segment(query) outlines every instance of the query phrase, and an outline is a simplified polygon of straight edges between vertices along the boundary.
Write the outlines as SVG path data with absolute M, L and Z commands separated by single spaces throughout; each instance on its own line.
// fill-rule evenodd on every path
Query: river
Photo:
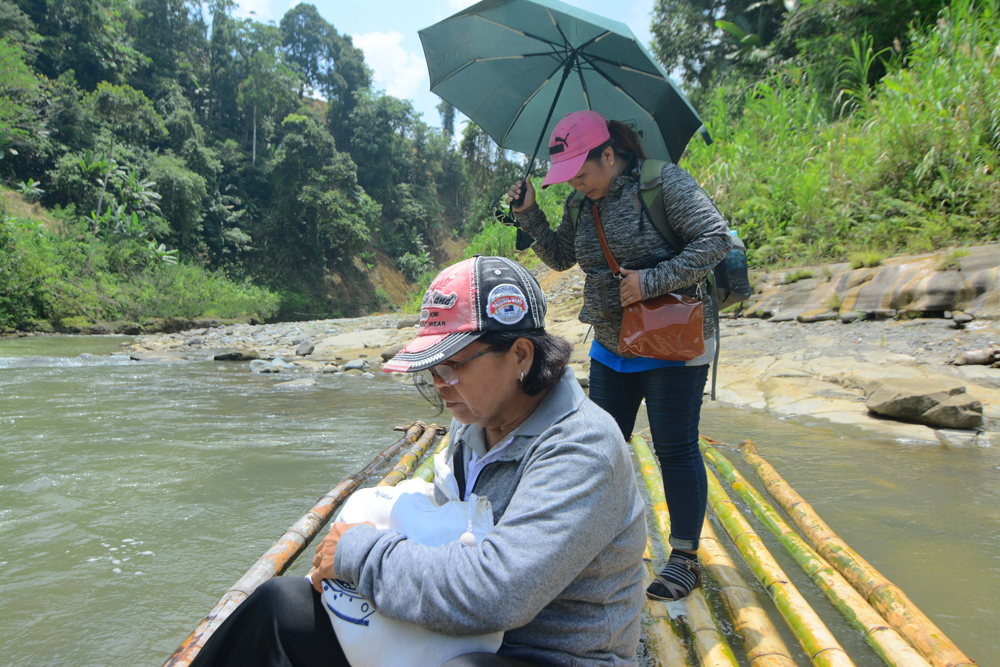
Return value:
M 276 389 L 276 378 L 249 374 L 245 363 L 138 363 L 112 354 L 127 339 L 111 337 L 36 337 L 0 340 L 0 663 L 21 666 L 160 665 L 220 596 L 271 543 L 325 492 L 398 437 L 391 428 L 415 418 L 434 419 L 434 411 L 410 386 L 384 380 L 321 376 L 316 387 L 294 390 Z M 981 665 L 1000 664 L 1000 453 L 995 449 L 953 449 L 896 442 L 833 429 L 820 422 L 787 421 L 711 405 L 704 412 L 702 432 L 729 444 L 753 437 L 763 454 L 848 542 L 900 587 L 962 648 Z M 772 552 L 861 666 L 880 664 L 779 546 L 761 532 Z M 299 575 L 309 566 L 305 558 L 290 571 Z M 730 454 L 748 477 L 753 473 Z

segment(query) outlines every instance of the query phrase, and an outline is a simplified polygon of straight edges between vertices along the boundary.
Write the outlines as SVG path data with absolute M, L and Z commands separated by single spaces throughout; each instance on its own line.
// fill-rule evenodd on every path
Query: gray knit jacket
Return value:
M 665 241 L 645 214 L 639 215 L 642 210 L 639 176 L 642 162 L 634 161 L 624 173 L 613 180 L 605 196 L 597 203 L 609 248 L 620 266 L 627 269 L 640 269 L 644 300 L 672 292 L 695 297 L 700 284 L 705 305 L 704 334 L 706 341 L 714 336 L 715 330 L 705 278 L 730 250 L 732 242 L 727 223 L 707 195 L 684 169 L 668 162 L 662 170 L 662 191 L 667 221 L 685 246 L 680 254 Z M 598 239 L 589 198 L 585 198 L 576 225 L 570 218 L 567 198 L 561 223 L 554 231 L 537 204 L 518 214 L 523 229 L 535 238 L 532 248 L 545 264 L 557 271 L 564 271 L 578 263 L 586 275 L 583 305 L 578 318 L 583 322 L 593 325 L 596 340 L 609 351 L 617 353 L 623 312 L 619 291 L 619 280 L 613 276 Z
M 490 499 L 497 524 L 478 547 L 468 547 L 458 541 L 434 548 L 411 542 L 396 532 L 360 525 L 345 532 L 336 549 L 335 570 L 337 577 L 349 582 L 386 617 L 411 622 L 445 635 L 467 635 L 505 631 L 500 654 L 538 664 L 565 667 L 636 667 L 641 611 L 644 602 L 642 557 L 646 544 L 645 506 L 639 493 L 629 451 L 615 420 L 586 397 L 572 372 L 567 370 L 533 414 L 511 434 L 513 439 L 495 462 L 487 464 L 478 476 L 473 492 Z M 452 423 L 448 460 L 462 462 L 455 468 L 467 470 L 475 440 L 469 432 L 482 427 Z

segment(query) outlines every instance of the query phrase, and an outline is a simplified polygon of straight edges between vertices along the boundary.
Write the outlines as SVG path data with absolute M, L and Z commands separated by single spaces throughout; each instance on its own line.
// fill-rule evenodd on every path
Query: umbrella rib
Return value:
M 656 124 L 656 120 L 652 115 L 644 106 L 624 90 L 621 86 L 605 73 L 591 63 L 594 70 L 608 81 L 619 92 L 631 101 L 641 110 Z M 580 54 L 583 58 L 588 59 L 588 54 Z
M 555 47 L 559 47 L 559 44 L 550 40 L 538 36 L 533 34 L 522 31 L 484 17 L 478 13 L 472 16 L 493 24 L 497 26 L 516 33 L 548 44 Z
M 663 80 L 664 78 L 659 72 L 655 73 L 647 72 L 622 63 L 619 61 L 614 61 L 592 53 L 585 53 L 585 56 L 590 60 L 596 61 L 615 66 L 626 71 L 637 73 Z
M 560 64 L 546 79 L 532 95 L 527 98 L 518 111 L 498 145 L 502 148 L 504 143 L 516 124 L 516 123 L 520 116 L 534 97 L 545 87 L 554 75 L 564 65 Z
M 509 56 L 502 56 L 483 58 L 477 58 L 466 63 L 457 69 L 437 83 L 434 87 L 435 89 L 468 67 L 478 63 L 492 61 L 520 59 L 532 57 L 546 56 L 553 57 L 559 57 L 559 54 L 555 52 L 539 52 L 528 54 L 520 54 Z
M 588 110 L 593 110 L 590 102 L 589 94 L 586 83 L 583 73 L 583 69 L 578 66 L 577 71 Z

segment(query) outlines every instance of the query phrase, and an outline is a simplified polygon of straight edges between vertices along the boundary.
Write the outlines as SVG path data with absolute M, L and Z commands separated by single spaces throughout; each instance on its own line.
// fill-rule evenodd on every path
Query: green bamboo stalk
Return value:
M 436 424 L 427 425 L 422 435 L 400 459 L 394 469 L 376 486 L 394 486 L 409 477 L 417 463 L 433 441 L 439 434 L 439 428 Z
M 721 475 L 743 499 L 761 522 L 773 533 L 801 567 L 812 579 L 849 623 L 864 636 L 865 640 L 884 662 L 892 667 L 929 667 L 928 662 L 895 631 L 886 622 L 849 583 L 802 538 L 746 480 L 722 454 L 702 440 L 701 445 L 703 453 Z
M 707 603 L 702 590 L 698 587 L 688 597 L 687 625 L 691 633 L 695 650 L 702 664 L 707 667 L 738 667 L 738 663 Z M 666 543 L 666 537 L 669 533 L 669 515 L 664 494 L 662 477 L 655 457 L 642 437 L 636 435 L 631 441 L 647 491 L 650 508 L 655 518 L 653 531 L 657 534 L 658 540 L 651 540 L 655 550 L 662 561 L 666 561 L 667 554 L 662 552 L 662 545 Z
M 736 630 L 743 638 L 748 660 L 751 667 L 797 667 L 787 647 L 761 605 L 754 591 L 749 587 L 715 533 L 708 518 L 706 516 L 700 540 L 699 557 L 706 571 L 717 584 L 733 619 Z
M 441 440 L 438 446 L 435 450 L 417 469 L 412 476 L 413 479 L 420 479 L 429 483 L 433 481 L 434 477 L 434 459 L 439 453 L 447 449 L 449 442 L 449 436 L 446 434 Z
M 753 442 L 748 440 L 741 444 L 741 451 L 767 490 L 817 550 L 891 625 L 935 667 L 974 667 L 975 663 L 963 652 L 896 586 L 846 544 L 819 516 L 815 511 L 759 454 Z
M 853 662 L 822 621 L 794 586 L 755 532 L 730 499 L 716 477 L 707 467 L 709 505 L 743 558 L 772 598 L 779 612 L 815 667 L 855 667 Z

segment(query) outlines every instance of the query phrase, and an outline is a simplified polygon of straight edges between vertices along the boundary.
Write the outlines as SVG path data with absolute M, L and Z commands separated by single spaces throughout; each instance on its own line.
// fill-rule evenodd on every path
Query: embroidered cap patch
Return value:
M 511 325 L 520 322 L 528 312 L 528 303 L 523 293 L 516 285 L 508 284 L 504 284 L 494 287 L 489 293 L 487 301 L 488 316 L 503 324 Z

